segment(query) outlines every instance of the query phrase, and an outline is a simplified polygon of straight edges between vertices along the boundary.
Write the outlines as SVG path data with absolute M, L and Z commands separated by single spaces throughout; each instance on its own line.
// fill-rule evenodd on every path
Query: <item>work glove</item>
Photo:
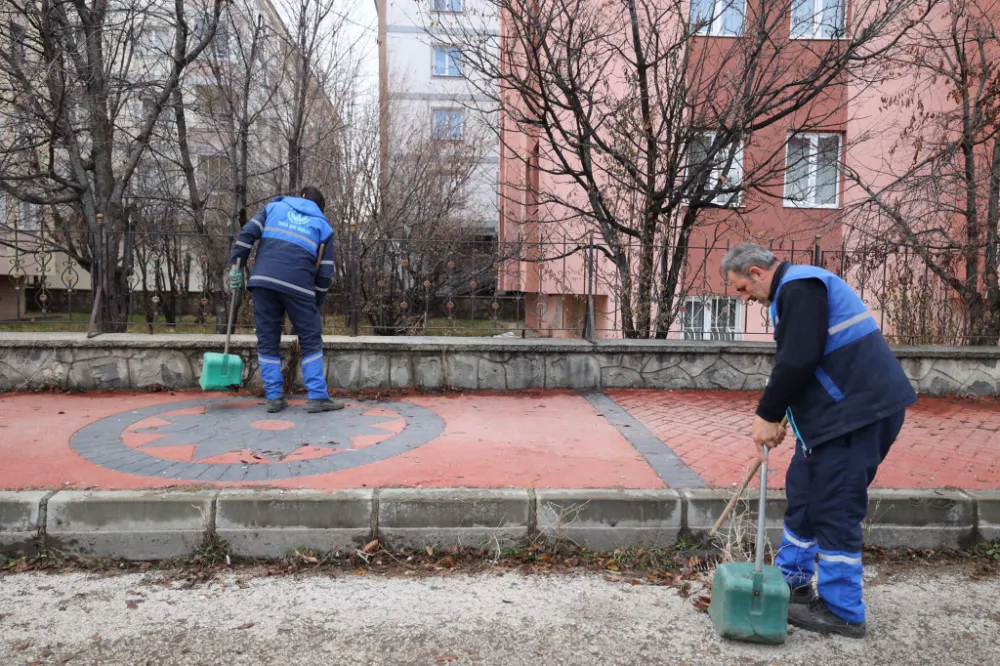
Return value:
M 324 303 L 328 292 L 324 292 L 316 291 L 316 303 L 317 309 L 322 309 Z
M 242 288 L 244 283 L 243 273 L 237 265 L 233 265 L 229 275 L 229 287 L 234 290 Z

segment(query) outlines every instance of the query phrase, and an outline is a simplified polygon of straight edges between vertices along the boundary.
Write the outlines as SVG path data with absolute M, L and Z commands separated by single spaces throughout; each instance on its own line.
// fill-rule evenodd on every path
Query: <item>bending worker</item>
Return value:
M 775 561 L 792 589 L 788 623 L 810 631 L 860 638 L 866 634 L 866 618 L 862 590 L 862 522 L 867 513 L 867 490 L 903 425 L 906 408 L 918 400 L 914 390 L 864 303 L 842 279 L 821 268 L 779 262 L 769 250 L 750 243 L 731 248 L 722 261 L 722 271 L 745 302 L 756 301 L 768 304 L 777 346 L 774 368 L 757 409 L 751 435 L 759 450 L 780 444 L 786 433 L 780 422 L 786 414 L 796 438 L 795 451 L 786 475 L 787 509 L 784 518 L 784 532 Z M 818 554 L 818 596 L 811 586 Z
M 260 242 L 252 275 L 247 284 L 252 294 L 258 344 L 258 357 L 269 413 L 277 413 L 288 406 L 283 393 L 283 378 L 281 370 L 280 341 L 285 313 L 294 326 L 302 352 L 302 377 L 308 392 L 307 412 L 314 413 L 336 410 L 344 407 L 343 403 L 330 399 L 325 376 L 320 309 L 330 286 L 334 270 L 333 231 L 323 213 L 325 201 L 321 192 L 313 187 L 304 187 L 299 197 L 277 197 L 243 227 L 232 250 L 230 284 L 235 289 L 243 286 L 243 277 L 240 267 L 245 265 L 255 242 Z

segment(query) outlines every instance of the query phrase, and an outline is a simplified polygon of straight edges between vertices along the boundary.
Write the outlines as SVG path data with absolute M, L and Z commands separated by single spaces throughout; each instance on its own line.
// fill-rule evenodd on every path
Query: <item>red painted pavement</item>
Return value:
M 342 471 L 264 484 L 274 487 L 328 489 L 372 487 L 442 487 L 661 488 L 665 486 L 637 451 L 583 398 L 572 392 L 516 395 L 412 396 L 402 399 L 438 413 L 447 425 L 440 437 L 398 457 Z M 180 391 L 175 394 L 93 394 L 77 396 L 26 393 L 0 399 L 0 489 L 73 488 L 123 489 L 192 485 L 196 483 L 132 475 L 109 470 L 81 458 L 68 446 L 73 433 L 88 423 L 120 412 L 161 403 L 185 401 L 220 395 Z M 155 437 L 132 432 L 157 423 L 151 418 L 132 426 L 126 418 L 122 425 L 128 446 L 140 446 Z M 155 450 L 155 455 L 173 460 L 190 459 L 193 447 L 173 447 Z M 210 462 L 239 462 L 241 454 L 236 452 Z M 280 421 L 267 414 L 261 405 L 261 422 Z M 355 449 L 373 442 L 355 441 Z M 400 426 L 391 422 L 385 426 L 393 431 Z M 321 417 L 335 419 L 336 412 Z
M 347 470 L 256 485 L 322 489 L 381 487 L 661 488 L 666 486 L 630 443 L 584 398 L 573 392 L 534 392 L 517 394 L 417 395 L 395 398 L 437 412 L 447 425 L 439 437 L 402 455 Z M 109 470 L 82 458 L 69 447 L 73 433 L 95 420 L 140 407 L 221 396 L 194 392 L 146 394 L 125 393 L 76 395 L 20 394 L 0 398 L 0 488 L 124 489 L 192 485 L 196 483 L 139 476 Z M 988 489 L 1000 487 L 1000 401 L 923 398 L 910 412 L 902 433 L 875 481 L 879 487 Z M 738 482 L 755 453 L 747 435 L 756 398 L 749 393 L 616 390 L 606 393 L 655 434 L 711 485 L 728 486 Z M 156 424 L 155 418 L 136 425 L 123 418 L 123 442 L 137 448 L 156 437 L 133 431 Z M 781 488 L 792 447 L 784 445 L 772 457 L 771 487 Z M 253 429 L 279 431 L 288 427 L 281 417 L 261 411 Z M 176 447 L 147 450 L 169 460 L 190 460 L 194 447 Z M 298 460 L 331 454 L 331 450 L 305 446 L 293 454 Z M 353 448 L 374 445 L 385 436 L 355 437 Z M 393 434 L 401 431 L 406 423 L 400 419 L 379 426 Z M 234 452 L 212 462 L 236 462 L 245 456 L 234 445 Z M 377 404 L 368 414 L 380 414 Z

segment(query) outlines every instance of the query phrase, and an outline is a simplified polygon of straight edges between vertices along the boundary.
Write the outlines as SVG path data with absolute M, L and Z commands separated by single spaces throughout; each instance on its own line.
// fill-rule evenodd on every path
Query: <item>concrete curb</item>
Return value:
M 234 556 L 251 559 L 279 557 L 301 547 L 321 552 L 359 548 L 375 537 L 388 548 L 462 547 L 501 549 L 536 538 L 568 541 L 595 551 L 673 545 L 681 535 L 705 538 L 731 495 L 727 489 L 645 490 L 583 489 L 392 489 L 334 491 L 233 489 L 198 491 L 173 490 L 111 491 L 0 491 L 0 555 L 15 557 L 47 550 L 63 555 L 154 561 L 193 554 L 206 538 L 214 534 L 232 545 Z M 1000 491 L 910 490 L 871 490 L 865 544 L 887 547 L 954 548 L 971 546 L 979 540 L 1000 538 Z M 779 490 L 768 493 L 768 538 L 774 546 L 780 538 L 784 496 Z M 735 511 L 737 523 L 755 527 L 756 491 L 751 490 Z

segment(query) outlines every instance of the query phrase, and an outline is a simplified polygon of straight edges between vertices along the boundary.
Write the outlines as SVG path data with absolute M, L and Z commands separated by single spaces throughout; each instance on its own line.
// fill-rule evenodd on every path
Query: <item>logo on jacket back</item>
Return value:
M 286 225 L 292 230 L 301 232 L 305 232 L 309 231 L 311 227 L 310 222 L 310 217 L 306 215 L 293 210 L 288 212 L 286 219 Z

